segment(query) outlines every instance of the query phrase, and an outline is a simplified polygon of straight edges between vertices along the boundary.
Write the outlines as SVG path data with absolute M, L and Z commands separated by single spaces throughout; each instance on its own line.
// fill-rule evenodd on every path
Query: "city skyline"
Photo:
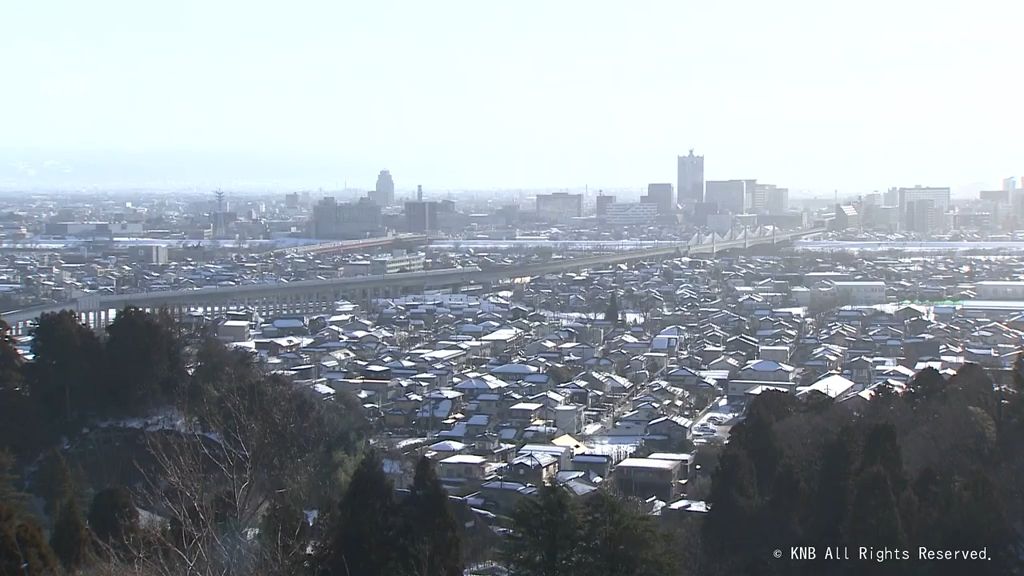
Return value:
M 574 573 L 684 576 L 884 572 L 1024 576 L 1024 188 L 1019 30 L 1024 3 L 1001 0 L 702 2 L 698 0 L 498 2 L 187 0 L 172 2 L 37 0 L 0 6 L 0 503 L 0 573 L 195 576 L 513 576 Z
M 640 188 L 649 182 L 676 182 L 674 158 L 692 148 L 708 158 L 706 180 L 754 178 L 788 187 L 794 196 L 862 193 L 915 184 L 950 186 L 956 195 L 994 188 L 1007 176 L 1024 174 L 1021 118 L 1012 99 L 1022 82 L 1013 74 L 1016 28 L 1024 8 L 1009 2 L 868 4 L 842 9 L 804 1 L 767 6 L 747 2 L 739 9 L 688 3 L 655 3 L 627 8 L 607 3 L 529 4 L 505 7 L 458 3 L 439 8 L 406 3 L 345 7 L 315 2 L 284 14 L 254 3 L 185 3 L 171 10 L 107 1 L 85 6 L 54 0 L 6 8 L 0 53 L 10 87 L 0 108 L 0 184 L 1 188 L 190 187 L 264 189 L 370 187 L 382 166 L 396 174 L 396 187 L 463 190 Z

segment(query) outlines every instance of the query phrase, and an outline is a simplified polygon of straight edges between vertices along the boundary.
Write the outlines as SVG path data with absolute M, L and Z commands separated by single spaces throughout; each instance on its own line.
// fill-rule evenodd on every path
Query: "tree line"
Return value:
M 296 518 L 295 510 L 328 509 L 338 497 L 367 447 L 369 428 L 357 399 L 341 392 L 326 400 L 267 371 L 248 351 L 227 348 L 213 338 L 184 334 L 166 313 L 153 314 L 125 307 L 101 335 L 93 331 L 69 311 L 42 315 L 32 333 L 29 362 L 21 356 L 7 326 L 0 323 L 0 542 L 0 574 L 78 573 L 113 566 L 142 573 L 271 573 L 285 562 L 284 556 L 252 541 L 252 530 L 269 518 Z M 172 422 L 147 429 L 115 425 L 167 411 Z M 114 433 L 100 425 L 114 421 Z
M 394 490 L 356 399 L 342 393 L 327 401 L 268 372 L 248 352 L 227 348 L 213 339 L 185 337 L 166 316 L 126 308 L 101 336 L 80 324 L 73 313 L 44 314 L 33 334 L 30 362 L 23 361 L 4 325 L 0 334 L 0 574 L 291 574 L 315 576 L 457 575 L 476 560 L 464 526 L 430 459 L 419 459 L 410 489 Z M 716 458 L 699 457 L 712 468 L 709 512 L 672 527 L 606 487 L 585 496 L 573 496 L 561 486 L 542 486 L 496 526 L 503 543 L 488 556 L 513 574 L 525 576 L 699 574 L 1020 574 L 1021 520 L 1024 516 L 1024 399 L 1024 360 L 1016 362 L 1012 385 L 995 385 L 984 369 L 969 363 L 948 379 L 930 367 L 919 372 L 904 389 L 876 387 L 869 402 L 837 404 L 823 395 L 794 396 L 768 392 L 756 398 Z M 772 556 L 790 546 L 904 548 L 987 548 L 992 561 L 978 563 L 798 563 Z M 94 426 L 99 420 L 135 417 L 172 406 L 189 425 L 177 428 L 139 431 L 106 452 L 96 446 Z M 96 482 L 95 468 L 116 468 L 118 458 L 129 458 L 137 472 L 118 482 Z
M 1024 405 L 1020 393 L 1024 388 L 1024 365 L 1017 361 L 1013 387 L 997 386 L 980 366 L 968 363 L 947 380 L 932 367 L 919 371 L 902 393 L 883 385 L 861 409 L 852 410 L 821 396 L 801 401 L 785 394 L 764 393 L 750 405 L 745 420 L 734 428 L 713 476 L 709 513 L 700 533 L 707 574 L 964 574 L 1012 574 L 1021 572 L 1022 467 L 1024 463 Z M 910 550 L 915 558 L 919 545 L 939 549 L 987 549 L 991 560 L 969 564 L 961 562 L 906 563 L 828 562 L 820 557 L 828 546 L 838 547 Z M 773 558 L 774 549 L 783 550 L 788 559 L 790 546 L 816 546 L 819 558 L 814 562 L 793 562 Z

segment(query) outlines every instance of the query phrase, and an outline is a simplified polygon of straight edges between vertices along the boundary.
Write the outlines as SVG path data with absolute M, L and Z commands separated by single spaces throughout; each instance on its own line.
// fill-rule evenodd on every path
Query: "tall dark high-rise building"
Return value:
M 677 156 L 677 184 L 678 202 L 681 206 L 704 202 L 704 156 L 695 156 L 691 148 L 688 156 Z
M 394 204 L 395 195 L 395 189 L 392 176 L 388 170 L 383 170 L 379 173 L 374 190 L 369 194 L 370 200 L 379 206 L 384 207 Z

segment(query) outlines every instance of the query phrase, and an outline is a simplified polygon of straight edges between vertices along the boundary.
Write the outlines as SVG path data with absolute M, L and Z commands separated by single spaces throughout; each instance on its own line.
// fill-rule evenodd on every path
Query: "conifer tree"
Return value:
M 44 499 L 46 513 L 52 522 L 56 522 L 56 516 L 66 500 L 74 496 L 73 484 L 71 473 L 63 456 L 57 448 L 52 448 L 45 457 L 36 475 L 34 483 L 36 493 Z
M 754 465 L 746 451 L 737 445 L 729 444 L 721 456 L 715 473 L 709 498 L 711 509 L 704 525 L 705 537 L 704 541 L 713 557 L 728 554 L 735 545 L 751 547 L 756 545 L 757 536 L 753 527 L 756 519 L 756 513 L 761 500 L 758 490 L 757 474 Z
M 649 516 L 644 514 L 629 502 L 621 500 L 605 490 L 600 490 L 581 505 L 580 518 L 580 533 L 578 549 L 577 573 L 596 576 L 616 576 L 622 574 L 630 574 L 636 576 L 658 576 L 678 573 L 677 568 L 674 564 L 674 553 L 665 533 L 660 531 Z
M 30 366 L 31 393 L 36 396 L 48 414 L 67 428 L 73 425 L 76 419 L 94 407 L 97 399 L 98 382 L 102 379 L 103 346 L 94 332 L 80 322 L 75 312 L 68 310 L 42 314 L 33 332 L 32 349 L 34 359 Z
M 894 494 L 898 496 L 905 486 L 905 476 L 901 450 L 895 427 L 890 423 L 873 425 L 867 432 L 862 451 L 861 464 L 861 470 L 877 466 L 883 470 L 892 489 Z
M 505 557 L 512 572 L 518 576 L 567 576 L 576 573 L 577 549 L 579 542 L 579 517 L 567 493 L 561 488 L 545 484 L 534 498 L 523 500 L 512 515 L 512 530 L 506 543 Z
M 404 544 L 409 554 L 408 566 L 412 574 L 423 576 L 458 576 L 464 573 L 458 527 L 450 506 L 447 492 L 442 485 L 430 459 L 424 456 L 418 461 L 410 494 L 403 506 L 406 512 L 403 516 L 407 524 L 403 532 L 407 535 Z
M 321 567 L 332 576 L 391 576 L 399 572 L 396 548 L 398 506 L 395 502 L 392 484 L 384 474 L 380 457 L 373 451 L 369 451 L 363 458 L 355 472 L 331 522 L 331 527 L 326 539 L 326 548 L 321 551 Z
M 620 312 L 617 292 L 612 292 L 604 316 L 604 320 L 612 322 L 616 327 L 620 321 Z
M 861 472 L 854 483 L 847 529 L 847 537 L 863 546 L 899 548 L 905 544 L 905 534 L 896 499 L 886 471 L 878 464 Z
M 67 571 L 72 572 L 76 571 L 90 563 L 93 557 L 93 537 L 84 520 L 77 504 L 73 498 L 68 498 L 60 510 L 50 541 L 51 547 Z
M 12 454 L 6 450 L 0 449 L 0 501 L 6 504 L 13 509 L 16 513 L 20 513 L 24 512 L 28 496 L 17 487 L 18 475 L 14 472 L 15 460 Z
M 106 330 L 109 336 L 105 345 L 109 360 L 104 385 L 108 407 L 121 410 L 137 408 L 172 399 L 185 378 L 182 359 L 182 345 L 173 322 L 165 313 L 151 314 L 134 307 L 124 307 Z
M 811 531 L 819 544 L 825 546 L 838 546 L 843 540 L 842 534 L 849 507 L 848 502 L 853 464 L 853 455 L 847 430 L 843 429 L 835 439 L 825 444 L 822 450 L 822 456 L 812 508 Z
M 933 367 L 926 367 L 917 373 L 909 383 L 909 389 L 912 395 L 910 397 L 912 403 L 919 404 L 923 401 L 938 395 L 941 390 L 945 387 L 946 382 L 942 375 Z

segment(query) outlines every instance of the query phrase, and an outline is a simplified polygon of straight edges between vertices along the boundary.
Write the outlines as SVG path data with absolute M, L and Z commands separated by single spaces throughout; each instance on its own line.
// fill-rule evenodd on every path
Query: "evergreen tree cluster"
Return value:
M 384 473 L 381 460 L 375 451 L 370 451 L 363 457 L 329 523 L 330 527 L 325 542 L 318 555 L 318 572 L 325 576 L 460 576 L 463 572 L 463 561 L 458 528 L 446 492 L 437 476 L 431 461 L 424 457 L 418 462 L 411 490 L 405 498 L 397 499 L 392 485 Z
M 825 574 L 856 573 L 850 563 L 791 563 L 774 559 L 773 549 L 789 550 L 789 546 L 816 546 L 820 555 L 826 546 L 871 547 L 917 551 L 919 545 L 939 549 L 987 549 L 992 560 L 978 563 L 906 564 L 903 569 L 887 568 L 892 573 L 962 574 L 968 567 L 972 574 L 1011 574 L 1020 569 L 1019 552 L 1020 538 L 1012 520 L 1023 517 L 1019 474 L 1024 463 L 1022 374 L 1014 391 L 996 387 L 982 368 L 969 363 L 947 380 L 932 368 L 920 371 L 903 394 L 883 390 L 860 412 L 833 403 L 797 399 L 782 393 L 765 393 L 754 400 L 744 421 L 734 428 L 713 475 L 709 513 L 703 527 L 704 553 L 719 574 Z
M 266 372 L 248 352 L 228 349 L 214 339 L 187 340 L 167 315 L 125 308 L 100 336 L 81 323 L 72 311 L 42 315 L 33 331 L 31 362 L 24 362 L 6 325 L 0 321 L 0 518 L 0 574 L 43 574 L 100 570 L 103 566 L 170 573 L 301 573 L 308 564 L 306 554 L 313 537 L 303 508 L 326 508 L 346 484 L 369 431 L 357 399 L 340 392 L 327 401 Z M 135 447 L 126 462 L 88 461 L 96 456 L 118 458 L 116 451 L 95 452 L 89 430 L 97 420 L 147 416 L 154 408 L 176 407 L 195 430 L 129 433 Z M 83 467 L 131 468 L 143 476 L 131 492 L 120 486 L 91 486 Z M 141 495 L 146 507 L 164 519 L 144 530 L 135 500 Z M 20 490 L 26 486 L 41 500 L 40 509 Z M 246 530 L 260 527 L 261 537 L 253 542 Z
M 652 517 L 642 512 L 630 501 L 624 500 L 605 490 L 599 490 L 581 501 L 574 500 L 564 489 L 553 485 L 542 486 L 537 497 L 523 501 L 512 515 L 512 528 L 505 547 L 506 562 L 512 574 L 524 576 L 557 576 L 582 574 L 604 576 L 627 574 L 639 576 L 678 574 L 680 569 L 678 551 L 671 534 L 657 525 Z
M 183 342 L 173 321 L 166 313 L 152 314 L 127 306 L 108 327 L 103 338 L 81 322 L 76 313 L 68 310 L 41 315 L 32 333 L 31 351 L 33 360 L 25 363 L 15 346 L 7 325 L 0 320 L 0 445 L 22 456 L 34 453 L 53 443 L 59 435 L 76 431 L 91 417 L 112 417 L 137 414 L 150 408 L 174 402 L 187 380 Z

